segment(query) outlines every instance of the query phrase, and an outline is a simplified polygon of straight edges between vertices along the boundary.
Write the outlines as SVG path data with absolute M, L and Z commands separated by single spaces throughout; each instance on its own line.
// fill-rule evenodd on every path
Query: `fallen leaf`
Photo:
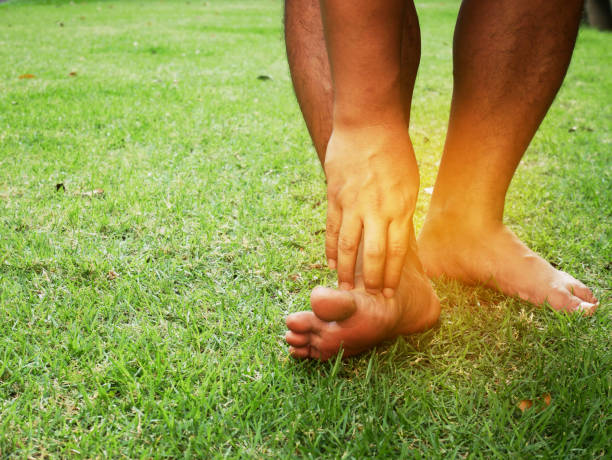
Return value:
M 257 77 L 258 80 L 265 81 L 273 79 L 270 76 L 266 75 L 265 75 L 262 74 Z
M 58 183 L 55 185 L 56 191 L 63 190 L 65 191 L 65 187 L 63 183 Z
M 68 75 L 73 77 L 76 76 L 77 76 L 77 72 L 75 71 L 71 71 Z
M 90 191 L 84 192 L 81 193 L 82 196 L 86 196 L 91 197 L 96 196 L 100 196 L 104 194 L 104 190 L 100 188 L 96 188 L 96 189 Z
M 518 403 L 517 406 L 521 411 L 521 412 L 525 412 L 525 411 L 533 406 L 533 401 L 528 399 L 524 400 L 523 400 Z
M 551 397 L 550 393 L 546 393 L 542 395 L 543 403 L 544 401 L 545 406 L 549 406 L 551 402 Z
M 292 274 L 291 276 L 290 274 L 290 279 L 294 281 L 298 281 L 301 280 L 301 276 L 298 274 Z
M 308 264 L 309 269 L 313 270 L 314 269 L 320 269 L 324 268 L 323 264 L 318 263 Z
M 20 79 L 30 79 L 35 78 L 35 75 L 28 73 L 24 74 L 23 74 L 18 77 Z
M 110 270 L 107 275 L 107 277 L 109 280 L 113 280 L 119 277 L 119 274 L 113 270 Z
M 569 132 L 574 132 L 578 129 L 577 128 L 576 126 L 572 126 L 568 131 Z

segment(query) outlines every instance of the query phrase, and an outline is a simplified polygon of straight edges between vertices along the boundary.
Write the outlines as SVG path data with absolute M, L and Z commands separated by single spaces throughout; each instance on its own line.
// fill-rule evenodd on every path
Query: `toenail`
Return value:
M 394 295 L 394 290 L 390 288 L 384 288 L 383 291 L 383 295 L 388 298 L 392 298 Z
M 329 259 L 328 262 L 329 268 L 333 270 L 336 269 L 337 264 L 336 260 L 332 259 Z
M 597 307 L 597 304 L 593 304 L 586 302 L 582 302 L 578 307 L 577 309 L 581 311 L 582 311 L 582 313 L 588 316 L 588 315 L 592 315 L 595 311 Z

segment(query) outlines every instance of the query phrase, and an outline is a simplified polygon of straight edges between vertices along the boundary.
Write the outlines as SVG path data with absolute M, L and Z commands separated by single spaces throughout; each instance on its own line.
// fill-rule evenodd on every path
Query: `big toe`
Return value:
M 311 307 L 316 316 L 323 321 L 340 321 L 349 317 L 357 310 L 354 293 L 349 291 L 333 289 L 319 286 L 313 289 L 311 296 Z

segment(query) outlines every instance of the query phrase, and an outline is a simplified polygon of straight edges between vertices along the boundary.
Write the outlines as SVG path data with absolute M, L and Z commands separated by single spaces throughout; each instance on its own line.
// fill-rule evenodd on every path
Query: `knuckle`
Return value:
M 413 210 L 416 203 L 416 199 L 413 195 L 405 193 L 398 193 L 394 201 L 393 205 L 395 212 L 399 215 L 404 215 Z
M 381 247 L 377 246 L 370 246 L 372 247 L 367 247 L 364 251 L 364 255 L 366 258 L 373 259 L 381 258 L 383 255 L 383 251 Z
M 408 207 L 409 203 L 409 199 L 404 195 L 400 195 L 397 200 L 397 209 L 403 211 Z
M 389 244 L 389 255 L 395 257 L 401 257 L 405 254 L 407 250 L 407 246 L 403 243 L 398 242 L 394 242 Z
M 329 219 L 326 225 L 326 232 L 329 234 L 337 235 L 339 231 L 340 226 L 339 223 L 334 220 Z
M 338 246 L 341 251 L 346 252 L 353 252 L 357 250 L 357 243 L 354 241 L 345 237 L 341 236 L 338 240 Z
M 371 196 L 371 204 L 373 207 L 373 209 L 381 209 L 385 203 L 385 196 L 380 193 L 376 193 Z

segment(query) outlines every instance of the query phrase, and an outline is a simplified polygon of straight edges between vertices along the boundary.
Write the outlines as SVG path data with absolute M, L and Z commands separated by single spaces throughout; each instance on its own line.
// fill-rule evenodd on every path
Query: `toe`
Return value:
M 555 310 L 569 312 L 575 311 L 579 305 L 583 301 L 571 294 L 569 290 L 562 287 L 558 287 L 551 290 L 548 295 L 546 300 L 551 307 Z
M 597 303 L 597 300 L 590 289 L 586 286 L 580 282 L 576 282 L 568 287 L 568 288 L 573 295 L 587 302 L 592 304 Z
M 337 355 L 343 347 L 343 342 L 337 339 L 337 334 L 341 328 L 336 325 L 329 325 L 330 329 L 336 329 L 320 335 L 312 334 L 310 340 L 310 356 L 320 360 L 325 361 Z M 346 348 L 344 350 L 343 356 L 347 356 Z
M 316 359 L 321 361 L 325 361 L 329 359 L 329 355 L 322 352 L 318 349 L 314 347 L 310 347 L 309 354 L 310 358 Z
M 559 292 L 549 300 L 550 305 L 556 310 L 563 311 L 570 313 L 577 312 L 588 316 L 592 315 L 599 304 L 586 301 L 576 296 L 571 294 L 568 289 L 563 295 Z
M 286 331 L 285 338 L 288 344 L 294 347 L 303 347 L 309 344 L 310 340 L 310 334 L 301 334 L 291 331 Z
M 339 321 L 347 318 L 353 314 L 356 310 L 356 306 L 354 294 L 349 291 L 332 289 L 323 287 L 316 287 L 311 294 L 311 308 L 318 318 L 324 321 Z
M 292 357 L 302 359 L 310 357 L 310 353 L 309 346 L 301 347 L 295 347 L 291 346 L 289 349 L 289 352 Z
M 598 306 L 598 304 L 596 303 L 592 303 L 584 301 L 580 303 L 576 309 L 576 311 L 581 312 L 586 316 L 590 316 L 594 313 Z
M 313 321 L 317 320 L 315 316 L 312 312 L 306 311 L 301 312 L 294 313 L 286 317 L 286 324 L 289 329 L 294 332 L 302 334 L 310 332 L 312 328 Z

